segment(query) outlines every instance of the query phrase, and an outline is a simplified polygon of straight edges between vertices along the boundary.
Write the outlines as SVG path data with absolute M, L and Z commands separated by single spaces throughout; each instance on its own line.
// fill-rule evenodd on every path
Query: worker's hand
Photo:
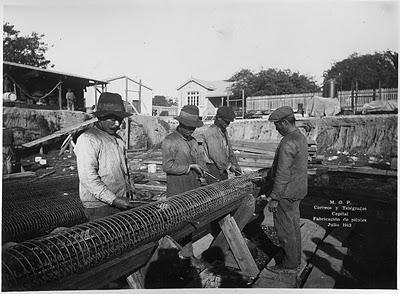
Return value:
M 268 203 L 267 206 L 268 204 L 268 208 L 270 212 L 276 213 L 277 211 L 277 207 L 279 203 L 278 200 L 271 199 Z
M 204 176 L 204 170 L 200 165 L 196 164 L 190 164 L 189 167 L 189 169 L 193 169 L 194 170 L 202 177 Z
M 112 203 L 113 206 L 121 210 L 126 210 L 132 208 L 134 208 L 134 204 L 130 202 L 129 203 L 129 199 L 124 197 L 117 197 Z
M 232 165 L 229 170 L 235 174 L 235 176 L 241 175 L 242 173 L 242 171 L 239 165 Z

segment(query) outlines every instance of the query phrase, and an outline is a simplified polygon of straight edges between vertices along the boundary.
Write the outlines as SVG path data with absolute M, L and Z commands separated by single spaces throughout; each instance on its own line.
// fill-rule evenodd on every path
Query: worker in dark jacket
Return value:
M 205 159 L 207 164 L 207 168 L 212 176 L 220 180 L 224 180 L 228 178 L 228 169 L 236 175 L 242 174 L 242 172 L 236 157 L 233 152 L 226 130 L 230 123 L 234 121 L 235 115 L 234 111 L 229 107 L 223 106 L 218 108 L 214 123 L 203 134 L 201 139 L 205 154 Z M 218 181 L 209 176 L 206 176 L 207 183 L 212 183 Z
M 205 165 L 202 159 L 203 154 L 200 151 L 198 143 L 192 134 L 197 127 L 201 127 L 203 124 L 199 117 L 199 109 L 193 105 L 185 105 L 181 110 L 180 115 L 174 118 L 179 121 L 179 124 L 175 131 L 174 131 L 166 137 L 162 143 L 163 169 L 167 175 L 167 197 L 200 187 L 200 180 L 203 176 L 203 172 Z
M 268 209 L 274 213 L 274 225 L 276 229 L 278 237 L 284 252 L 284 255 L 281 263 L 269 268 L 272 271 L 277 273 L 284 272 L 296 272 L 301 260 L 300 212 L 299 207 L 301 200 L 307 195 L 307 171 L 308 149 L 307 139 L 295 125 L 295 120 L 293 111 L 291 107 L 285 106 L 277 109 L 270 115 L 269 121 L 274 122 L 276 129 L 283 137 L 276 151 L 270 176 L 273 182 L 272 191 L 270 195 L 271 200 L 268 204 Z

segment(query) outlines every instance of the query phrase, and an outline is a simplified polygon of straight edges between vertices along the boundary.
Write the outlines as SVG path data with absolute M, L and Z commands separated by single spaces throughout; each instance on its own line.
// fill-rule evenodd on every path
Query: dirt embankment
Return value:
M 342 152 L 347 152 L 351 155 L 364 154 L 370 156 L 381 156 L 385 158 L 397 157 L 397 126 L 398 122 L 397 115 L 368 115 L 364 116 L 347 116 L 316 118 L 311 118 L 299 120 L 297 124 L 310 141 L 316 141 L 318 150 L 317 153 L 322 154 Z M 245 120 L 235 121 L 229 130 L 231 138 L 239 140 L 248 139 L 263 141 L 278 141 L 280 137 L 273 124 L 266 120 L 258 119 L 256 120 Z
M 309 140 L 317 142 L 318 154 L 328 154 L 340 152 L 357 155 L 377 156 L 385 158 L 397 157 L 397 126 L 398 122 L 397 115 L 368 115 L 366 116 L 347 116 L 303 119 L 298 121 L 297 124 Z M 3 126 L 14 129 L 15 144 L 21 144 L 48 135 L 62 128 L 87 120 L 90 116 L 83 112 L 60 111 L 38 110 L 3 107 Z M 130 129 L 130 148 L 138 149 L 143 148 L 159 147 L 162 141 L 168 133 L 177 126 L 177 122 L 173 119 L 136 115 L 132 115 Z M 265 119 L 255 119 L 251 120 L 235 120 L 227 130 L 232 139 L 241 140 L 251 139 L 261 141 L 279 141 L 280 137 L 272 123 Z M 195 131 L 202 132 L 209 124 Z
M 15 144 L 18 145 L 49 135 L 61 129 L 85 121 L 91 117 L 87 114 L 82 112 L 64 111 L 43 110 L 31 109 L 17 108 L 3 107 L 3 127 L 13 129 Z

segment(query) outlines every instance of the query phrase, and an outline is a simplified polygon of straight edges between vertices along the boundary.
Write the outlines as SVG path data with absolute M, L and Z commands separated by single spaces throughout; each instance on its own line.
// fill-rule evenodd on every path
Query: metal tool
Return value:
M 204 174 L 210 177 L 218 182 L 221 180 L 217 178 L 208 172 L 206 171 L 204 171 Z

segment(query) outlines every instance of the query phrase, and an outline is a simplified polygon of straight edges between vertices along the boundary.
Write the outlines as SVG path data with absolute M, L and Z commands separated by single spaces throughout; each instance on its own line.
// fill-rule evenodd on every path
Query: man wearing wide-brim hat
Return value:
M 268 209 L 274 213 L 274 223 L 280 243 L 283 249 L 284 253 L 281 263 L 278 261 L 276 265 L 269 268 L 272 271 L 278 273 L 294 273 L 298 270 L 301 260 L 300 209 L 299 208 L 301 200 L 307 195 L 307 174 L 308 146 L 306 138 L 295 125 L 295 118 L 292 108 L 288 106 L 284 106 L 275 110 L 269 117 L 269 121 L 273 122 L 277 131 L 283 136 L 276 151 L 272 167 L 270 173 L 270 179 L 273 183 L 272 190 L 269 195 L 271 199 L 268 204 Z
M 179 116 L 174 118 L 179 122 L 178 128 L 166 137 L 162 143 L 163 169 L 167 175 L 167 197 L 188 191 L 200 187 L 200 180 L 203 176 L 203 172 L 205 164 L 203 159 L 203 155 L 200 151 L 198 143 L 192 135 L 195 129 L 204 125 L 199 116 L 199 110 L 197 106 L 193 105 L 185 105 L 181 110 Z
M 85 213 L 89 221 L 102 217 L 127 209 L 132 208 L 133 204 L 128 199 L 134 196 L 132 192 L 133 190 L 130 182 L 127 161 L 125 143 L 117 133 L 120 128 L 123 119 L 131 115 L 131 113 L 126 112 L 120 94 L 105 92 L 100 95 L 96 112 L 93 113 L 98 119 L 94 126 L 87 130 L 78 137 L 76 145 L 74 149 L 77 159 L 80 198 L 85 209 Z
M 205 152 L 205 160 L 207 164 L 207 168 L 212 176 L 215 177 L 206 176 L 207 183 L 212 183 L 218 180 L 224 180 L 228 179 L 228 170 L 232 172 L 236 175 L 240 175 L 242 172 L 237 159 L 232 149 L 230 141 L 227 132 L 227 128 L 235 118 L 235 114 L 231 107 L 224 106 L 220 106 L 217 111 L 214 122 L 201 136 L 203 143 L 203 148 Z

